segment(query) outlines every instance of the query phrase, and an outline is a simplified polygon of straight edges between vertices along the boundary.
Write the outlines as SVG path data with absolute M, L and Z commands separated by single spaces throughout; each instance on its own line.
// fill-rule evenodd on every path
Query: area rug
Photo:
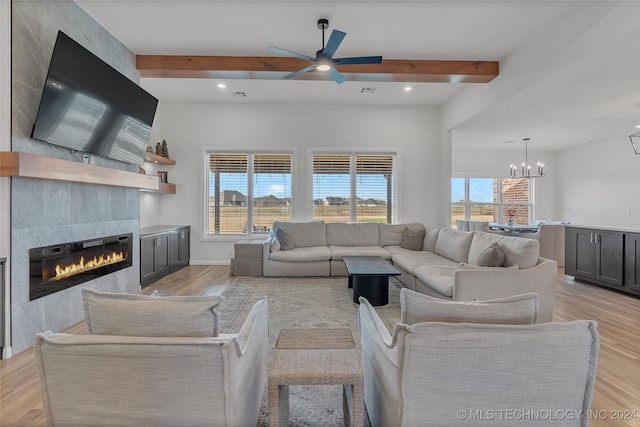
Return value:
M 269 302 L 271 352 L 272 353 L 281 328 L 351 328 L 357 348 L 359 346 L 358 305 L 352 302 L 352 290 L 347 288 L 347 278 L 312 278 L 304 277 L 286 278 L 238 277 L 223 293 L 225 300 L 224 306 L 220 308 L 220 331 L 225 334 L 238 332 L 253 304 L 265 295 Z M 340 386 L 291 386 L 290 391 L 290 403 L 289 426 L 344 426 L 342 410 L 342 391 Z M 390 331 L 400 319 L 399 291 L 402 286 L 397 280 L 392 278 L 389 287 L 389 304 L 375 308 Z M 268 426 L 268 415 L 267 394 L 265 389 L 259 418 L 258 426 Z M 272 354 L 267 356 L 270 362 Z

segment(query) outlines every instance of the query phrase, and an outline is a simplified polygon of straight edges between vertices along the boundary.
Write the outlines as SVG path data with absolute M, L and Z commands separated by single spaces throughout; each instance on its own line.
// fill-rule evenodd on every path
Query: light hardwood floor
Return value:
M 640 426 L 640 299 L 635 298 L 593 286 L 575 282 L 560 270 L 557 279 L 554 321 L 568 321 L 582 319 L 597 319 L 600 338 L 600 348 L 597 379 L 592 407 L 591 426 L 599 427 L 612 426 Z M 28 350 L 0 363 L 0 426 L 45 426 L 41 407 L 37 374 L 32 351 Z M 145 288 L 142 293 L 148 294 L 156 289 L 164 295 L 205 295 L 220 294 L 235 278 L 228 276 L 228 266 L 189 266 Z M 86 328 L 82 322 L 70 328 L 67 332 L 77 334 L 86 333 Z M 614 417 L 627 419 L 614 421 Z

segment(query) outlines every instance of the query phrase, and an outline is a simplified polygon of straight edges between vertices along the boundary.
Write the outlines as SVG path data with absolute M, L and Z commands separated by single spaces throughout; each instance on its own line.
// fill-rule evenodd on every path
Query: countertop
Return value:
M 587 225 L 571 224 L 566 224 L 565 227 L 579 228 L 599 230 L 606 231 L 611 231 L 631 233 L 640 233 L 640 229 L 636 229 L 628 227 L 610 226 Z
M 141 238 L 173 231 L 176 231 L 185 229 L 190 229 L 190 225 L 158 225 L 154 226 L 144 227 L 140 228 L 140 236 Z

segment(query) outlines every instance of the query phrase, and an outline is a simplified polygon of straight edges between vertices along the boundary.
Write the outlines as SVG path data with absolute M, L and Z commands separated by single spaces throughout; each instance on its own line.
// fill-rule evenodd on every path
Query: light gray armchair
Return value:
M 522 233 L 519 237 L 532 238 L 538 240 L 540 243 L 540 250 L 539 257 L 550 259 L 556 261 L 559 267 L 564 267 L 565 263 L 565 224 L 549 224 L 541 223 L 539 226 L 538 231 L 534 233 Z
M 263 299 L 255 304 L 238 334 L 215 337 L 150 337 L 95 335 L 38 334 L 34 348 L 40 380 L 43 409 L 48 426 L 85 426 L 99 424 L 117 426 L 191 426 L 200 425 L 223 426 L 256 426 L 266 379 L 266 362 L 269 351 L 267 299 Z
M 502 231 L 494 230 L 489 227 L 489 222 L 487 221 L 460 220 L 456 220 L 456 226 L 459 231 L 481 231 L 489 233 L 497 234 L 502 235 L 510 235 L 510 232 L 506 231 Z
M 562 421 L 562 426 L 588 426 L 587 414 L 590 409 L 595 378 L 599 340 L 594 321 L 524 325 L 508 325 L 428 322 L 411 325 L 397 324 L 391 335 L 373 308 L 362 298 L 359 310 L 366 407 L 372 426 L 491 426 L 496 424 L 526 426 L 545 423 L 532 416 L 509 420 L 513 410 L 527 411 L 531 414 L 566 414 L 567 418 Z

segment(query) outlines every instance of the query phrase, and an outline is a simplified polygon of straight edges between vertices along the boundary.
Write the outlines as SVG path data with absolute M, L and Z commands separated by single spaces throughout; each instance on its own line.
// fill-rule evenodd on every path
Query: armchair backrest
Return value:
M 530 236 L 525 233 L 520 236 L 524 237 L 528 237 L 536 239 L 540 242 L 540 257 L 555 260 L 560 268 L 564 266 L 565 248 L 565 225 L 561 224 L 547 224 L 541 223 L 537 232 L 531 234 Z
M 266 377 L 266 357 L 268 353 L 268 316 L 266 300 L 260 300 L 253 308 L 239 334 L 203 338 L 163 337 L 143 337 L 96 335 L 39 334 L 34 347 L 40 380 L 43 408 L 48 425 L 92 425 L 101 420 L 108 421 L 109 425 L 128 426 L 153 425 L 162 426 L 195 425 L 235 426 L 256 424 Z
M 506 410 L 530 410 L 529 414 L 546 412 L 567 414 L 562 426 L 587 426 L 589 421 L 586 415 L 590 409 L 596 374 L 599 340 L 595 321 L 582 321 L 525 325 L 508 325 L 428 322 L 409 325 L 397 323 L 391 335 L 375 310 L 366 300 L 361 299 L 359 314 L 366 408 L 373 427 L 390 425 L 403 426 L 456 426 L 506 424 L 511 426 Z M 517 426 L 540 425 L 541 420 L 534 417 L 516 419 Z
M 458 416 L 458 411 L 464 411 L 467 417 L 473 416 L 471 411 L 496 421 L 508 421 L 506 410 L 526 410 L 551 413 L 562 411 L 576 417 L 574 421 L 568 420 L 565 425 L 585 426 L 589 424 L 586 415 L 579 419 L 578 413 L 587 414 L 590 408 L 595 380 L 598 346 L 598 338 L 595 321 L 578 321 L 567 323 L 551 323 L 532 325 L 500 325 L 421 323 L 407 327 L 402 378 L 402 402 L 403 408 L 402 425 L 468 425 L 470 418 L 464 419 Z M 538 425 L 534 417 L 518 420 L 518 425 L 527 425 L 527 419 Z M 483 418 L 475 418 L 474 426 Z

